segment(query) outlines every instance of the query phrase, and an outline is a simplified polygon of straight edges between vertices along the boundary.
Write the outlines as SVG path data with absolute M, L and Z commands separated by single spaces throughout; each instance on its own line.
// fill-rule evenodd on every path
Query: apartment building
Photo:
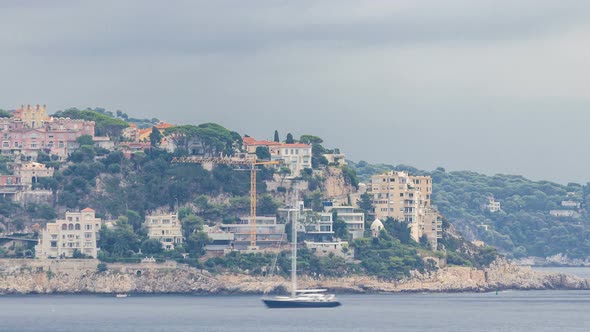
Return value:
M 30 105 L 21 107 L 13 113 L 13 118 L 0 118 L 0 149 L 3 154 L 11 154 L 16 153 L 27 156 L 35 157 L 40 150 L 64 158 L 66 157 L 71 149 L 77 147 L 76 139 L 83 135 L 89 135 L 94 137 L 95 123 L 92 121 L 64 118 L 52 118 L 47 116 L 45 106 L 40 106 L 32 107 Z
M 391 171 L 372 176 L 368 191 L 372 196 L 374 208 L 374 214 L 377 219 L 383 220 L 389 217 L 408 223 L 411 233 L 412 238 L 417 242 L 425 234 L 435 249 L 436 248 L 438 239 L 442 236 L 442 223 L 439 212 L 431 204 L 432 184 L 432 180 L 430 176 L 413 176 L 401 171 Z
M 335 212 L 337 214 L 337 218 L 343 220 L 346 224 L 347 230 L 351 235 L 353 240 L 364 236 L 365 226 L 365 216 L 363 212 L 356 212 L 354 207 L 350 206 L 325 206 L 324 208 L 325 212 L 331 214 Z
M 285 226 L 286 225 L 277 223 L 276 217 L 258 216 L 256 218 L 256 245 L 259 249 L 278 248 L 286 241 Z M 220 225 L 221 231 L 234 234 L 234 238 L 233 242 L 235 250 L 246 250 L 250 249 L 251 231 L 250 218 L 248 215 L 247 217 L 243 217 L 233 223 Z
M 147 231 L 147 235 L 149 239 L 155 239 L 161 242 L 162 246 L 165 250 L 174 250 L 175 246 L 183 242 L 182 226 L 178 218 L 177 214 L 163 214 L 161 215 L 156 215 L 146 216 L 144 227 Z
M 101 226 L 101 219 L 95 217 L 95 210 L 86 208 L 79 212 L 65 212 L 65 219 L 56 221 L 47 224 L 40 236 L 39 241 L 35 248 L 36 258 L 69 258 L 74 257 L 76 253 L 85 255 L 89 257 L 96 258 L 98 253 L 97 242 L 98 233 Z

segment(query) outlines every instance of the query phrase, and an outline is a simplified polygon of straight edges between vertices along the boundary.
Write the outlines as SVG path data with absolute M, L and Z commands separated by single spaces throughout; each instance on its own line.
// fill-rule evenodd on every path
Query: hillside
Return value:
M 499 174 L 490 176 L 468 171 L 446 172 L 442 167 L 430 172 L 416 169 L 406 165 L 372 165 L 362 161 L 358 163 L 349 162 L 350 167 L 356 171 L 360 181 L 369 181 L 372 174 L 390 170 L 404 170 L 416 174 L 433 176 L 433 202 L 443 214 L 448 222 L 452 224 L 468 238 L 481 240 L 516 258 L 528 256 L 545 257 L 561 254 L 571 258 L 585 259 L 590 251 L 590 217 L 585 209 L 588 198 L 588 186 L 572 183 L 565 186 L 546 181 L 532 181 L 520 176 Z M 501 203 L 501 211 L 491 212 L 487 207 L 490 197 Z

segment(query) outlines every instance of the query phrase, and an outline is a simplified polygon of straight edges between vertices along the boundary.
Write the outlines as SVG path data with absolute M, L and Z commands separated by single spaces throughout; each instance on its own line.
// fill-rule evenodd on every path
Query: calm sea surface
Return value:
M 76 295 L 62 295 L 8 296 L 0 297 L 0 331 L 247 331 L 471 331 L 590 331 L 590 291 L 507 291 L 498 293 L 420 294 L 355 295 L 339 295 L 343 306 L 331 309 L 266 309 L 258 296 L 131 296 L 123 299 L 110 296 Z

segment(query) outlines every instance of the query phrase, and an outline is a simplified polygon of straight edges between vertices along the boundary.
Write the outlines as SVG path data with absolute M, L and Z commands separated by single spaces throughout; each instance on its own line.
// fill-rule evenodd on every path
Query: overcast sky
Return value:
M 119 109 L 135 117 L 155 117 L 174 123 L 216 122 L 241 133 L 269 140 L 277 128 L 283 139 L 287 132 L 322 136 L 327 147 L 339 147 L 351 160 L 378 163 L 409 164 L 429 171 L 440 165 L 448 170 L 472 170 L 489 174 L 506 173 L 566 183 L 590 181 L 590 129 L 590 1 L 499 0 L 359 1 L 340 0 L 230 1 L 135 1 L 1 0 L 0 5 L 0 108 L 13 109 L 22 104 L 47 104 L 50 113 L 68 107 L 104 107 L 113 111 Z

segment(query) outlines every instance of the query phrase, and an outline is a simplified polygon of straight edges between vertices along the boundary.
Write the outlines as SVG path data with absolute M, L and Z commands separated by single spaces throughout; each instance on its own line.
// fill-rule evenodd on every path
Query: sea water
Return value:
M 36 295 L 0 297 L 0 331 L 241 331 L 426 331 L 590 331 L 590 291 L 502 291 L 486 293 L 347 295 L 339 295 L 342 307 L 311 309 L 266 309 L 258 296 L 182 296 L 160 295 L 149 296 L 131 295 L 127 298 L 93 295 Z

